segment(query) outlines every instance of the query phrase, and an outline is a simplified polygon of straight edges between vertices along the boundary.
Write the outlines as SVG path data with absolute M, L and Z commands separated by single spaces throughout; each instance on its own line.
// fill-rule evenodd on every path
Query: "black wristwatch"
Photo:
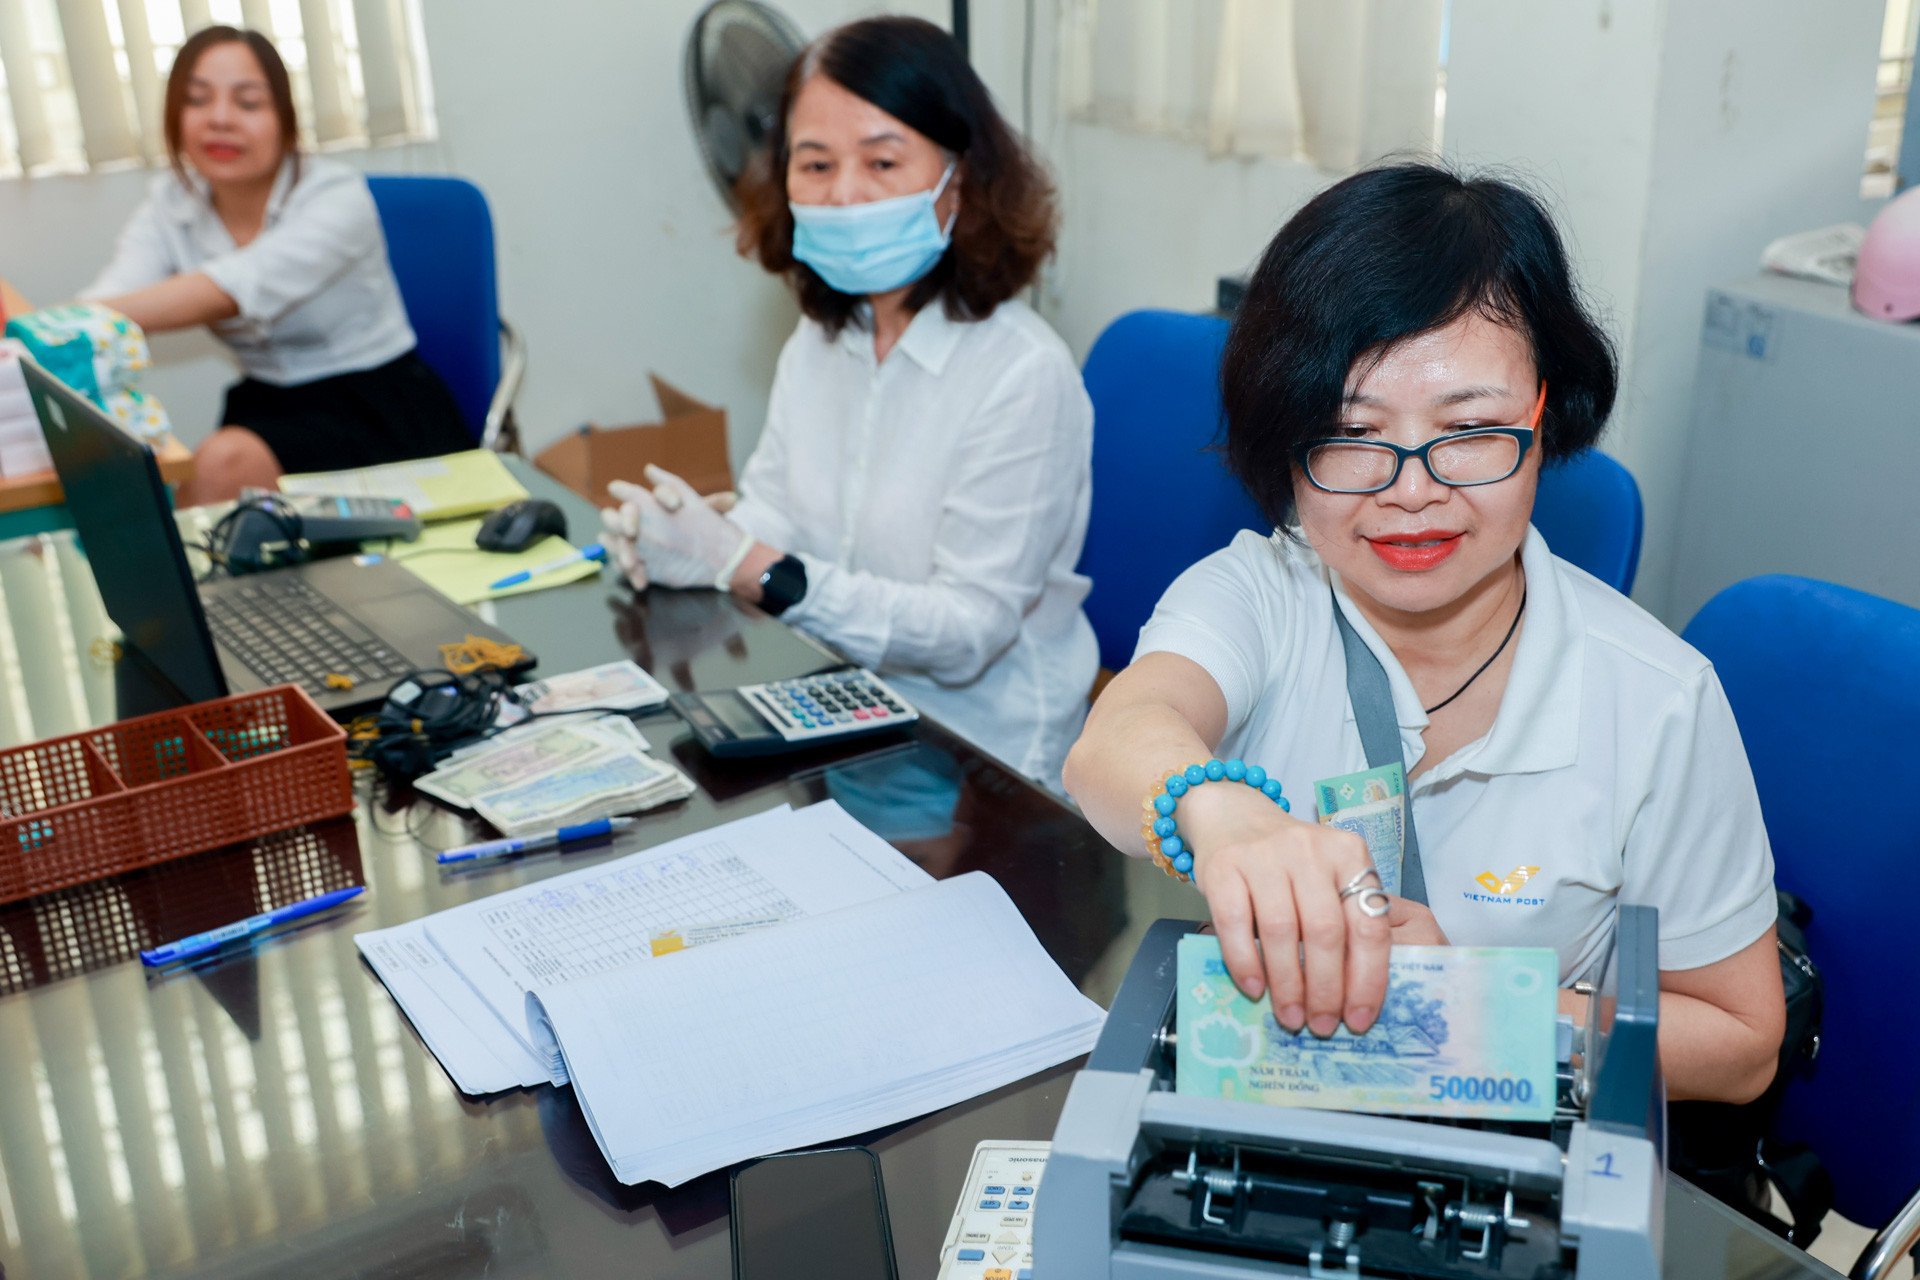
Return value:
M 767 568 L 759 579 L 761 594 L 759 607 L 769 615 L 778 616 L 805 597 L 807 581 L 804 563 L 796 556 L 787 554 Z

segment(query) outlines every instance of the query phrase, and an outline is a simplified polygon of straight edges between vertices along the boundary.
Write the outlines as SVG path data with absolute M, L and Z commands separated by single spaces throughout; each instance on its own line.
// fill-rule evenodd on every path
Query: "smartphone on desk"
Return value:
M 734 1280 L 814 1280 L 826 1274 L 845 1280 L 898 1280 L 878 1158 L 865 1147 L 845 1147 L 772 1156 L 735 1170 L 731 1179 L 731 1232 Z

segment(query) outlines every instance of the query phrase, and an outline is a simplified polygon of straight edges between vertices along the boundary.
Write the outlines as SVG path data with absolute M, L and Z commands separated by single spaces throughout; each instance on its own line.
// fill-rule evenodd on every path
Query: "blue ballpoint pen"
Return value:
M 633 825 L 635 819 L 614 817 L 563 827 L 552 833 L 526 837 L 514 837 L 460 847 L 437 854 L 437 863 L 444 864 L 496 858 L 549 849 L 607 834 Z
M 348 901 L 365 892 L 365 886 L 356 886 L 321 895 L 151 949 L 140 952 L 144 965 L 154 967 L 194 958 L 216 950 L 229 942 L 257 934 L 269 928 L 321 912 Z
M 506 576 L 489 584 L 488 590 L 498 590 L 521 584 L 536 576 L 564 568 L 583 561 L 604 561 L 607 554 L 605 547 L 599 543 L 594 543 L 562 557 Z

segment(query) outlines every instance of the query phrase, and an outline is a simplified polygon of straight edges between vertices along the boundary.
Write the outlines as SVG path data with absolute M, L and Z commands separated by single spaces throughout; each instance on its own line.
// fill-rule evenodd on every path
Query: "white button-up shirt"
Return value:
M 1081 607 L 1090 581 L 1075 571 L 1089 516 L 1092 409 L 1077 368 L 1063 341 L 1023 303 L 1010 300 L 980 322 L 952 322 L 937 301 L 919 311 L 884 362 L 876 363 L 871 329 L 854 323 L 832 339 L 819 324 L 804 318 L 779 357 L 764 434 L 743 472 L 734 519 L 762 541 L 800 557 L 807 569 L 807 594 L 783 616 L 861 664 L 877 670 L 916 706 L 1029 776 L 1057 789 L 1066 750 L 1077 735 L 1098 663 L 1094 635 Z
M 1454 944 L 1548 946 L 1558 950 L 1563 983 L 1598 977 L 1620 902 L 1658 907 L 1661 969 L 1692 969 L 1726 958 L 1760 937 L 1776 917 L 1771 855 L 1751 771 L 1726 697 L 1708 660 L 1623 596 L 1552 554 L 1537 531 L 1529 531 L 1521 556 L 1528 592 L 1527 615 L 1496 719 L 1490 732 L 1429 769 L 1409 787 L 1430 907 Z M 1175 580 L 1142 633 L 1137 653 L 1166 651 L 1188 656 L 1211 674 L 1228 704 L 1228 731 L 1216 754 L 1266 766 L 1309 821 L 1314 782 L 1367 767 L 1347 690 L 1344 654 L 1333 615 L 1334 599 L 1387 671 L 1409 770 L 1422 759 L 1427 716 L 1401 665 L 1311 549 L 1281 537 L 1246 533 Z
M 239 314 L 211 328 L 232 349 L 249 376 L 281 387 L 381 366 L 413 349 L 415 341 L 389 262 L 379 217 L 363 175 L 336 160 L 302 156 L 296 183 L 292 159 L 284 161 L 271 194 L 262 230 L 247 246 L 237 246 L 212 206 L 205 181 L 193 175 L 186 186 L 171 172 L 156 175 L 147 197 L 120 234 L 113 258 L 81 298 L 112 298 L 186 272 L 203 272 L 238 305 Z

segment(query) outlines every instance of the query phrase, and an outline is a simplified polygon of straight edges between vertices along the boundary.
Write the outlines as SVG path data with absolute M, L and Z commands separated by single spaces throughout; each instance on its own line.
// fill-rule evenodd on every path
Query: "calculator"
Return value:
M 986 1141 L 977 1144 L 941 1253 L 938 1280 L 1032 1280 L 1032 1215 L 1050 1149 L 1048 1141 Z
M 849 669 L 770 683 L 745 685 L 729 690 L 675 694 L 669 704 L 691 726 L 706 751 L 718 757 L 768 755 L 904 727 L 919 718 L 917 711 L 879 678 L 866 670 Z

